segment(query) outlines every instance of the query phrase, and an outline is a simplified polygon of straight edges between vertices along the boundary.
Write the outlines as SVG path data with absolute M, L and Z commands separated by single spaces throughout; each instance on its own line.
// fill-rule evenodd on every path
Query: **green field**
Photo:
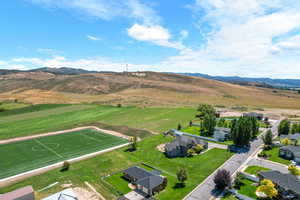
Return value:
M 1 154 L 0 161 L 0 178 L 11 176 L 30 170 L 46 166 L 54 163 L 98 151 L 122 144 L 126 143 L 127 140 L 96 131 L 87 129 L 85 130 L 50 136 L 7 144 L 0 145 L 0 150 Z
M 53 170 L 41 175 L 35 176 L 21 182 L 5 188 L 0 189 L 0 193 L 9 191 L 27 185 L 32 185 L 36 191 L 57 181 L 61 184 L 71 181 L 74 187 L 77 186 L 83 186 L 84 181 L 87 181 L 93 185 L 106 199 L 117 199 L 118 195 L 112 188 L 107 186 L 107 184 L 100 177 L 106 176 L 120 171 L 134 165 L 138 165 L 141 163 L 146 163 L 160 170 L 167 176 L 168 182 L 167 188 L 156 196 L 156 199 L 164 200 L 175 199 L 173 200 L 181 199 L 200 183 L 228 159 L 232 156 L 232 154 L 222 149 L 212 149 L 200 155 L 187 158 L 174 158 L 170 159 L 156 149 L 157 145 L 172 141 L 173 137 L 165 137 L 161 134 L 147 138 L 138 143 L 137 151 L 133 152 L 129 152 L 124 148 L 100 155 L 91 159 L 72 164 L 70 170 L 65 172 L 61 172 L 58 170 Z M 177 179 L 176 174 L 177 170 L 182 167 L 186 168 L 188 176 L 188 179 L 184 188 L 180 188 L 176 187 Z M 121 181 L 119 180 L 120 176 L 116 175 L 109 182 L 119 189 L 126 193 L 128 190 L 124 181 L 120 186 Z M 43 197 L 61 190 L 61 186 L 59 185 L 42 192 L 37 192 L 37 197 Z
M 42 106 L 35 112 L 22 112 L 19 114 L 10 114 L 6 116 L 0 116 L 0 140 L 3 139 L 25 136 L 53 131 L 62 130 L 85 125 L 97 122 L 113 125 L 121 125 L 139 129 L 148 130 L 156 132 L 160 132 L 168 130 L 175 127 L 179 122 L 183 125 L 188 123 L 188 121 L 194 118 L 197 109 L 189 108 L 149 108 L 127 107 L 121 107 L 121 108 L 109 106 L 88 105 L 76 104 L 78 105 L 60 106 L 54 108 L 46 104 Z M 142 137 L 146 137 L 143 134 Z

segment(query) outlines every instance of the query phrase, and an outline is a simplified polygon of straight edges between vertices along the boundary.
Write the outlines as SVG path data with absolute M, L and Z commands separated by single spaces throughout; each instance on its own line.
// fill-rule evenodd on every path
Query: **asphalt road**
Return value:
M 220 168 L 228 170 L 232 175 L 235 173 L 247 163 L 252 159 L 259 149 L 259 148 L 263 143 L 263 142 L 260 137 L 258 139 L 254 140 L 251 144 L 251 146 L 248 152 L 242 153 L 237 153 L 224 163 L 222 167 Z M 214 185 L 213 179 L 215 175 L 217 172 L 217 170 L 209 176 L 206 180 L 199 185 L 189 194 L 183 199 L 186 200 L 207 200 L 211 199 L 214 195 L 213 190 L 214 192 L 215 183 Z M 275 136 L 276 134 L 277 136 L 277 128 L 280 122 L 280 119 L 273 124 L 272 130 Z M 267 130 L 265 130 L 263 134 L 265 134 Z

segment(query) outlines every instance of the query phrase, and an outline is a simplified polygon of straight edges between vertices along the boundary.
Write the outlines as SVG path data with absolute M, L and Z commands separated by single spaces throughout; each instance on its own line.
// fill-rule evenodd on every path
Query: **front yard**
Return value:
M 74 188 L 76 186 L 84 186 L 84 182 L 87 181 L 93 185 L 106 199 L 116 199 L 120 195 L 107 185 L 108 184 L 99 178 L 101 177 L 109 175 L 129 167 L 143 162 L 161 170 L 168 180 L 168 184 L 165 190 L 158 194 L 156 198 L 161 200 L 175 199 L 173 200 L 181 199 L 185 196 L 228 159 L 234 154 L 222 149 L 211 149 L 203 154 L 187 158 L 174 158 L 170 159 L 166 157 L 162 152 L 158 151 L 156 147 L 160 144 L 166 143 L 173 140 L 171 136 L 155 135 L 144 140 L 138 143 L 138 149 L 134 152 L 129 152 L 124 148 L 100 155 L 91 159 L 72 164 L 70 170 L 65 172 L 60 172 L 59 169 L 53 170 L 38 176 L 32 177 L 21 182 L 5 188 L 0 188 L 0 193 L 10 191 L 17 188 L 28 185 L 33 185 L 35 191 L 54 183 L 58 181 L 60 184 L 50 189 L 41 192 L 37 192 L 37 197 L 43 197 L 61 190 L 61 184 L 71 182 Z M 116 174 L 108 182 L 123 193 L 130 191 L 126 182 L 122 182 L 121 174 Z M 187 171 L 188 177 L 185 187 L 181 188 L 176 187 L 177 179 L 176 174 L 177 170 L 183 166 Z
M 279 156 L 279 147 L 274 147 L 270 150 L 263 150 L 263 153 L 266 153 L 268 156 L 268 160 L 276 162 L 287 165 L 291 164 L 290 163 L 290 161 L 282 158 L 280 157 Z
M 258 166 L 250 166 L 246 168 L 245 171 L 247 173 L 253 175 L 257 175 L 258 173 L 258 172 L 262 171 L 266 171 L 270 170 L 270 169 Z

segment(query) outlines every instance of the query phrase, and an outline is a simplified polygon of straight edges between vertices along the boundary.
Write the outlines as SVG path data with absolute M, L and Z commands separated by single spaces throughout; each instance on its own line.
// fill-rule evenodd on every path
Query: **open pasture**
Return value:
M 38 168 L 42 167 L 62 161 L 81 156 L 90 153 L 95 152 L 126 143 L 128 141 L 118 137 L 93 130 L 87 129 L 79 131 L 71 132 L 58 135 L 48 136 L 40 138 L 0 145 L 0 179 Z
M 196 113 L 196 109 L 192 108 L 149 108 L 127 107 L 121 107 L 89 105 L 76 104 L 78 105 L 63 106 L 52 108 L 48 105 L 46 107 L 50 109 L 44 109 L 33 112 L 29 112 L 0 117 L 0 140 L 4 139 L 20 137 L 54 131 L 63 130 L 86 125 L 97 122 L 104 123 L 110 125 L 121 125 L 144 130 L 148 130 L 156 132 L 166 131 L 177 126 L 178 123 L 187 124 L 190 119 L 193 119 Z M 139 137 L 146 137 L 142 135 L 136 135 Z

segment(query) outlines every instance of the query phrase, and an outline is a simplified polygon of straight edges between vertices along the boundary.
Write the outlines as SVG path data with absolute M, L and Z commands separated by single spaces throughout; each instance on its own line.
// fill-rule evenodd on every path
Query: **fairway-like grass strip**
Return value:
M 36 139 L 33 140 L 45 148 L 49 151 L 53 153 L 59 157 L 62 158 L 64 157 L 62 156 L 52 149 L 46 145 Z
M 28 112 L 12 115 L 0 117 L 0 123 L 7 123 L 15 121 L 23 120 L 27 120 L 35 118 L 48 117 L 48 116 L 61 114 L 74 111 L 78 111 L 91 108 L 96 106 L 90 105 L 71 105 L 67 106 L 63 106 L 46 109 L 39 110 L 34 112 Z

